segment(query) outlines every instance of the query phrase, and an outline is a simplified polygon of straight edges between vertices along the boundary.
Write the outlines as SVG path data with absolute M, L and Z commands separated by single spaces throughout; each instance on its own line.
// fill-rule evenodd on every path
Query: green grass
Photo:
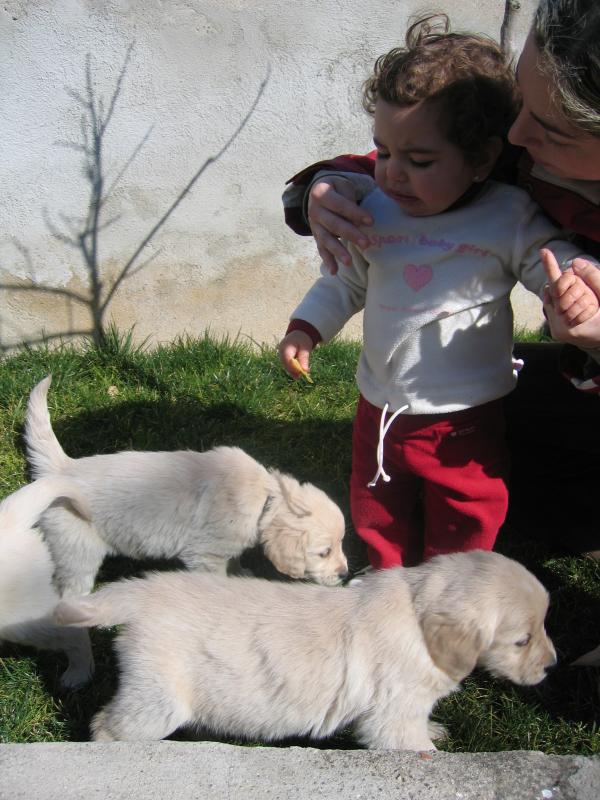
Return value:
M 0 362 L 0 497 L 28 481 L 21 436 L 27 395 L 35 383 L 48 373 L 54 374 L 48 402 L 56 432 L 66 451 L 74 457 L 126 449 L 205 449 L 218 444 L 237 444 L 261 461 L 318 484 L 331 495 L 347 513 L 351 447 L 351 426 L 357 394 L 354 376 L 359 344 L 335 342 L 314 352 L 312 363 L 313 384 L 291 381 L 281 369 L 273 350 L 253 348 L 239 341 L 183 340 L 151 351 L 133 346 L 131 339 L 111 332 L 106 351 L 68 348 L 24 351 Z M 597 670 L 569 667 L 569 661 L 597 644 L 600 591 L 600 565 L 585 559 L 560 556 L 507 524 L 498 539 L 498 549 L 523 561 L 548 587 L 553 597 L 547 625 L 561 658 L 558 668 L 537 688 L 516 687 L 477 671 L 465 681 L 463 690 L 440 703 L 434 716 L 449 729 L 450 738 L 439 746 L 452 751 L 541 750 L 548 753 L 600 754 L 600 705 Z M 65 665 L 64 655 L 3 644 L 0 649 L 0 742 L 85 741 L 91 717 L 116 689 L 117 671 L 112 648 L 113 631 L 91 631 L 97 670 L 91 686 L 77 692 L 62 693 L 58 682 Z M 113 558 L 104 565 L 99 581 L 137 573 L 148 566 Z M 350 530 L 345 543 L 352 568 L 365 562 L 364 548 Z M 351 734 L 345 731 L 321 746 L 356 747 Z M 191 738 L 188 731 L 179 731 L 174 738 Z M 252 563 L 265 567 L 255 552 Z
M 542 328 L 535 330 L 528 329 L 524 327 L 516 326 L 514 330 L 514 340 L 518 342 L 525 343 L 550 342 L 553 340 L 548 333 Z

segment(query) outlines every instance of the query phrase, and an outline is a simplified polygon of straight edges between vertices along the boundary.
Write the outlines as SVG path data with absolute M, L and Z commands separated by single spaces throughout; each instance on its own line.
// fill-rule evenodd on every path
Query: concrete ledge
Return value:
M 575 800 L 596 800 L 600 795 L 600 757 L 554 756 L 522 751 L 476 754 L 423 754 L 391 751 L 331 750 L 300 748 L 237 747 L 223 744 L 167 741 L 156 743 L 69 743 L 0 745 L 0 800 L 80 800 L 86 798 L 141 800 L 228 800 L 262 798 L 270 800 L 387 800 Z

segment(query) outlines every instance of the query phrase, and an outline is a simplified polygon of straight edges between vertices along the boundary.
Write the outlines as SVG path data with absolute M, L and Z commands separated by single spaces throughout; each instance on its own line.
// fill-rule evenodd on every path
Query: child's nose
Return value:
M 389 158 L 387 174 L 388 176 L 388 180 L 395 183 L 404 182 L 407 180 L 407 173 L 405 168 L 400 160 Z

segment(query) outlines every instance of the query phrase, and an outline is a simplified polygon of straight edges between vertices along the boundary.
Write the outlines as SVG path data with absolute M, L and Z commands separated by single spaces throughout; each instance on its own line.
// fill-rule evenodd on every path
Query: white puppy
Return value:
M 132 451 L 74 459 L 65 454 L 52 430 L 47 405 L 47 391 L 51 380 L 48 376 L 34 388 L 29 399 L 25 435 L 28 454 L 34 476 L 64 475 L 77 481 L 91 508 L 91 524 L 65 509 L 50 509 L 40 523 L 55 563 L 55 578 L 62 595 L 88 593 L 106 554 L 118 554 L 134 558 L 180 558 L 187 568 L 226 572 L 228 561 L 239 557 L 244 550 L 261 543 L 265 554 L 279 571 L 293 578 L 306 578 L 328 586 L 338 584 L 347 575 L 347 562 L 341 546 L 346 524 L 341 510 L 322 490 L 272 469 L 267 469 L 237 447 L 220 447 L 201 453 L 192 451 L 158 452 Z
M 87 682 L 93 671 L 93 658 L 87 632 L 72 630 L 57 626 L 50 616 L 60 597 L 52 584 L 53 564 L 49 552 L 39 533 L 33 527 L 41 513 L 58 498 L 66 498 L 82 514 L 88 514 L 87 504 L 71 480 L 59 477 L 41 479 L 22 488 L 5 498 L 0 504 L 0 640 L 47 649 L 65 650 L 70 664 L 60 680 L 64 686 L 72 688 Z
M 92 720 L 94 740 L 157 740 L 181 726 L 198 726 L 218 734 L 272 740 L 298 735 L 322 738 L 352 724 L 360 742 L 371 748 L 430 750 L 437 729 L 427 721 L 434 704 L 455 689 L 477 664 L 520 684 L 536 684 L 557 659 L 543 626 L 549 597 L 537 579 L 517 562 L 488 551 L 441 555 L 418 567 L 371 573 L 359 586 L 334 590 L 302 584 L 282 584 L 247 578 L 231 578 L 182 572 L 162 573 L 110 585 L 91 595 L 61 601 L 54 614 L 59 623 L 86 626 L 125 626 L 117 641 L 121 670 L 120 687 L 114 699 Z

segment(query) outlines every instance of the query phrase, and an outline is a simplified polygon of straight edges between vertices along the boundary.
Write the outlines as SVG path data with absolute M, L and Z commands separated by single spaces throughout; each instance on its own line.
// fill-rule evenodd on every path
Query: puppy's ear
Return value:
M 483 647 L 483 638 L 476 626 L 459 622 L 448 614 L 440 613 L 426 613 L 421 621 L 422 632 L 430 655 L 437 667 L 458 682 L 465 678 L 474 668 Z
M 271 561 L 278 571 L 292 578 L 299 579 L 304 577 L 306 565 L 305 542 L 306 538 L 304 534 L 285 531 L 279 531 L 272 535 L 266 535 L 263 540 L 263 546 L 266 557 Z
M 277 481 L 281 494 L 283 500 L 294 515 L 300 518 L 310 515 L 311 511 L 303 501 L 302 486 L 295 478 L 273 470 L 273 473 Z

